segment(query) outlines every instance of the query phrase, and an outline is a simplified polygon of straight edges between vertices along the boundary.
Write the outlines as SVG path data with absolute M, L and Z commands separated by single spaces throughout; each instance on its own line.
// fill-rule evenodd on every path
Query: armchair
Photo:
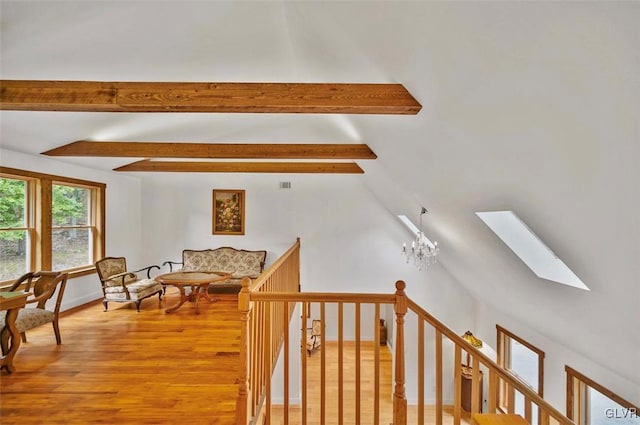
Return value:
M 160 271 L 160 267 L 156 265 L 149 266 L 135 271 L 127 271 L 126 262 L 125 257 L 106 257 L 96 262 L 96 269 L 102 286 L 104 311 L 108 311 L 108 301 L 120 302 L 135 303 L 137 311 L 140 312 L 140 304 L 142 300 L 153 295 L 158 294 L 160 302 L 162 300 L 163 286 L 158 282 L 151 278 L 151 270 L 156 268 Z M 146 271 L 146 278 L 139 279 L 137 273 Z
M 22 341 L 26 342 L 26 331 L 47 323 L 52 323 L 57 344 L 61 345 L 61 339 L 58 321 L 60 308 L 67 280 L 67 273 L 41 271 L 36 273 L 30 272 L 25 274 L 16 280 L 8 291 L 16 291 L 24 284 L 23 291 L 32 293 L 26 300 L 27 307 L 19 309 L 15 322 L 16 327 L 21 336 Z M 10 335 L 5 326 L 6 311 L 1 311 L 0 316 L 0 343 L 4 354 L 8 349 Z M 54 309 L 50 310 L 46 308 L 47 301 L 51 299 L 57 291 L 57 295 Z M 27 305 L 37 303 L 34 308 Z

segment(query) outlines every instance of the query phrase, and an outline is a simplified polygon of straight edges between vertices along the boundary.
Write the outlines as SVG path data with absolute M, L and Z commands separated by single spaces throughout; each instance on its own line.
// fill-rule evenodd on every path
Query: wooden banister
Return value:
M 407 299 L 405 292 L 406 284 L 402 281 L 396 281 L 395 303 L 396 323 L 396 339 L 395 346 L 396 350 L 395 371 L 395 382 L 393 398 L 394 406 L 393 417 L 394 425 L 406 425 L 407 421 L 407 403 L 405 391 L 405 376 L 404 353 L 404 317 L 408 310 Z
M 575 425 L 570 419 L 565 416 L 537 394 L 536 392 L 509 372 L 498 365 L 491 359 L 468 343 L 453 331 L 447 327 L 413 301 L 409 299 L 408 303 L 409 309 L 423 319 L 430 323 L 435 329 L 439 331 L 455 344 L 456 350 L 456 375 L 459 368 L 460 361 L 457 357 L 459 349 L 463 349 L 472 355 L 481 364 L 507 383 L 508 388 L 519 391 L 526 398 L 538 406 L 546 415 L 551 417 L 562 425 Z M 454 403 L 454 417 L 458 415 L 455 414 L 457 403 L 457 399 Z M 460 379 L 456 376 L 456 388 Z M 458 425 L 458 421 L 454 420 L 454 424 Z M 508 403 L 512 406 L 516 403 Z
M 237 412 L 237 424 L 270 423 L 272 410 L 271 391 L 272 374 L 280 352 L 284 346 L 284 395 L 282 423 L 325 423 L 327 418 L 335 418 L 338 424 L 363 421 L 362 412 L 369 412 L 375 424 L 392 415 L 394 425 L 406 425 L 408 419 L 405 374 L 405 340 L 410 339 L 418 342 L 418 404 L 416 417 L 421 424 L 424 420 L 425 354 L 425 324 L 433 328 L 435 336 L 435 425 L 443 425 L 444 337 L 453 344 L 453 425 L 460 425 L 462 413 L 462 362 L 463 351 L 472 356 L 471 381 L 471 414 L 479 413 L 482 409 L 481 388 L 481 368 L 488 370 L 488 413 L 493 414 L 498 412 L 498 393 L 504 385 L 506 397 L 514 398 L 517 391 L 525 400 L 524 418 L 531 423 L 533 409 L 540 409 L 540 425 L 576 425 L 543 399 L 523 382 L 465 341 L 460 336 L 406 296 L 404 281 L 396 282 L 396 292 L 391 294 L 317 293 L 300 293 L 300 239 L 255 280 L 243 279 L 238 304 L 241 319 L 240 366 Z M 377 331 L 383 303 L 394 305 L 395 319 L 393 405 L 392 412 L 381 412 L 380 337 Z M 320 315 L 323 339 L 320 348 L 319 406 L 308 406 L 309 392 L 307 388 L 307 323 L 311 310 Z M 361 387 L 367 378 L 360 371 L 362 335 L 362 308 L 365 304 L 373 307 L 373 363 L 373 400 L 360 401 Z M 296 411 L 289 401 L 290 393 L 288 385 L 290 374 L 289 345 L 298 344 L 297 337 L 289 333 L 289 325 L 295 306 L 300 306 L 302 324 L 300 333 L 301 403 Z M 337 383 L 328 387 L 325 332 L 327 303 L 337 305 L 336 341 L 337 353 Z M 347 374 L 345 366 L 345 349 L 353 347 L 355 354 L 355 383 L 346 384 Z M 345 341 L 345 323 L 349 320 L 345 313 L 346 306 L 354 306 L 355 342 Z M 416 315 L 418 320 L 417 335 L 406 335 L 405 322 L 407 314 Z M 336 411 L 328 413 L 327 392 L 332 388 L 337 399 Z M 355 403 L 345 403 L 347 392 L 355 392 Z M 290 410 L 299 412 L 299 419 L 290 418 Z

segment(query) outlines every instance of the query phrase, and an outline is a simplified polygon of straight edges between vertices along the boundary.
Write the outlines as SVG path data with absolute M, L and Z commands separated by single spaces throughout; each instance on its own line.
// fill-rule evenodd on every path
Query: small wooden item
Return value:
M 380 335 L 379 342 L 380 340 L 379 345 L 382 346 L 386 346 L 387 338 L 387 328 L 386 328 L 384 319 L 380 319 L 379 324 L 379 337 Z
M 462 392 L 462 409 L 470 413 L 472 409 L 472 380 L 473 368 L 463 365 L 461 366 L 462 374 L 461 372 Z M 479 399 L 480 413 L 482 410 L 482 396 L 483 398 L 482 385 L 483 373 L 480 369 L 479 374 L 479 379 L 480 383 L 479 388 Z

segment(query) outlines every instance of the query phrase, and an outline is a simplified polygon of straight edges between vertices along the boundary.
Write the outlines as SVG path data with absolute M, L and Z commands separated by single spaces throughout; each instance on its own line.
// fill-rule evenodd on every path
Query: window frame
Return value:
M 538 355 L 538 383 L 537 392 L 539 396 L 543 398 L 544 390 L 544 362 L 545 352 L 517 335 L 496 324 L 497 344 L 497 362 L 499 366 L 508 371 L 514 376 L 526 385 L 530 385 L 519 376 L 511 371 L 510 365 L 511 359 L 510 340 L 514 340 Z M 498 408 L 504 413 L 515 413 L 515 389 L 509 388 L 504 380 L 500 380 L 498 395 Z M 541 419 L 540 414 L 538 416 L 538 423 Z
M 106 208 L 105 203 L 106 184 L 97 182 L 48 174 L 0 166 L 0 177 L 27 181 L 27 210 L 25 214 L 29 216 L 30 232 L 30 270 L 52 270 L 52 233 L 53 229 L 52 216 L 52 189 L 54 184 L 73 186 L 89 189 L 91 193 L 90 217 L 92 230 L 93 258 L 94 263 L 105 255 Z M 69 274 L 69 278 L 74 278 L 95 273 L 95 264 L 88 264 L 77 267 L 63 270 Z M 0 282 L 0 285 L 10 284 L 14 279 Z
M 590 421 L 590 415 L 588 391 L 589 388 L 594 389 L 611 400 L 624 408 L 629 409 L 636 415 L 640 415 L 640 407 L 636 406 L 632 403 L 619 396 L 612 391 L 567 365 L 565 365 L 566 379 L 566 416 L 578 425 L 587 425 Z

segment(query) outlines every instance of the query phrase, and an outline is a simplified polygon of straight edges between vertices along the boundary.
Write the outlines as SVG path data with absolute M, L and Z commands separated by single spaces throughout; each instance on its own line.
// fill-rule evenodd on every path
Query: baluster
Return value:
M 266 350 L 264 350 L 264 360 L 265 382 L 265 397 L 266 409 L 265 424 L 269 425 L 271 418 L 271 351 L 269 347 L 270 343 Z M 265 309 L 266 311 L 265 316 L 267 320 L 265 320 L 265 337 L 268 343 L 272 340 L 271 335 L 271 302 L 265 302 Z
M 379 424 L 380 410 L 380 390 L 379 392 L 380 384 L 380 363 L 379 340 L 379 333 L 374 325 L 375 332 L 374 333 L 374 424 Z M 379 326 L 380 314 L 380 306 L 376 302 L 375 306 L 374 323 Z
M 546 409 L 540 409 L 540 421 L 541 425 L 549 425 L 549 415 Z
M 454 420 L 454 425 L 460 425 L 461 413 L 461 391 L 462 387 L 461 382 L 461 347 L 457 344 L 455 344 L 454 355 Z
M 532 422 L 532 403 L 530 398 L 528 398 L 525 394 L 524 398 L 525 418 L 528 423 L 533 425 Z
M 343 390 L 344 382 L 344 378 L 343 373 L 344 373 L 343 350 L 343 303 L 339 301 L 338 306 L 338 424 L 343 425 L 343 420 L 344 394 Z
M 489 390 L 488 399 L 488 413 L 495 414 L 497 410 L 497 403 L 499 386 L 498 383 L 498 376 L 493 369 L 489 369 L 489 385 L 488 392 Z
M 302 328 L 302 337 L 300 346 L 301 358 L 301 372 L 302 378 L 301 387 L 302 407 L 301 405 L 302 425 L 307 425 L 307 355 L 306 351 L 307 333 L 307 315 L 308 303 L 304 301 L 301 305 L 302 310 L 301 314 Z
M 514 414 L 515 412 L 515 389 L 510 383 L 506 382 L 505 382 L 507 394 L 507 404 L 508 402 L 507 410 L 509 414 Z
M 244 425 L 247 424 L 250 418 L 248 409 L 249 383 L 249 367 L 250 363 L 249 350 L 250 324 L 249 320 L 251 307 L 249 286 L 250 284 L 250 279 L 246 277 L 241 280 L 242 288 L 238 296 L 238 307 L 240 314 L 241 328 L 239 353 L 239 377 L 238 396 L 236 406 L 236 410 L 237 423 Z
M 355 411 L 356 425 L 360 425 L 361 419 L 361 405 L 360 407 L 361 399 L 361 371 L 360 367 L 361 359 L 361 324 L 360 320 L 361 312 L 361 303 L 355 303 L 355 335 L 356 343 L 355 352 L 356 356 L 355 361 Z
M 321 337 L 321 386 L 320 390 L 321 392 L 320 396 L 321 410 L 321 424 L 326 423 L 325 418 L 326 420 L 326 347 L 325 349 L 326 343 L 326 328 L 325 323 L 326 317 L 325 306 L 326 302 L 322 302 L 320 306 L 320 314 L 322 326 Z
M 289 324 L 288 319 L 289 303 L 285 301 L 282 309 L 283 317 L 283 322 L 284 343 L 283 345 L 284 355 L 284 425 L 289 425 Z
M 418 423 L 423 425 L 424 421 L 424 320 L 420 317 L 418 317 L 418 372 L 417 376 L 418 394 Z
M 442 351 L 442 333 L 436 329 L 435 332 L 435 350 L 436 368 L 435 372 L 436 384 L 436 425 L 442 425 L 443 417 L 443 374 Z
M 405 282 L 401 281 L 396 281 L 395 308 L 397 329 L 396 340 L 395 382 L 393 400 L 394 405 L 393 418 L 394 425 L 406 425 L 407 421 L 407 403 L 405 389 L 404 345 L 404 317 L 408 309 L 408 302 L 404 290 L 406 286 Z
M 471 406 L 471 411 L 472 415 L 481 412 L 480 389 L 480 377 L 479 360 L 477 356 L 474 356 L 472 363 L 472 388 L 471 395 L 472 399 Z

